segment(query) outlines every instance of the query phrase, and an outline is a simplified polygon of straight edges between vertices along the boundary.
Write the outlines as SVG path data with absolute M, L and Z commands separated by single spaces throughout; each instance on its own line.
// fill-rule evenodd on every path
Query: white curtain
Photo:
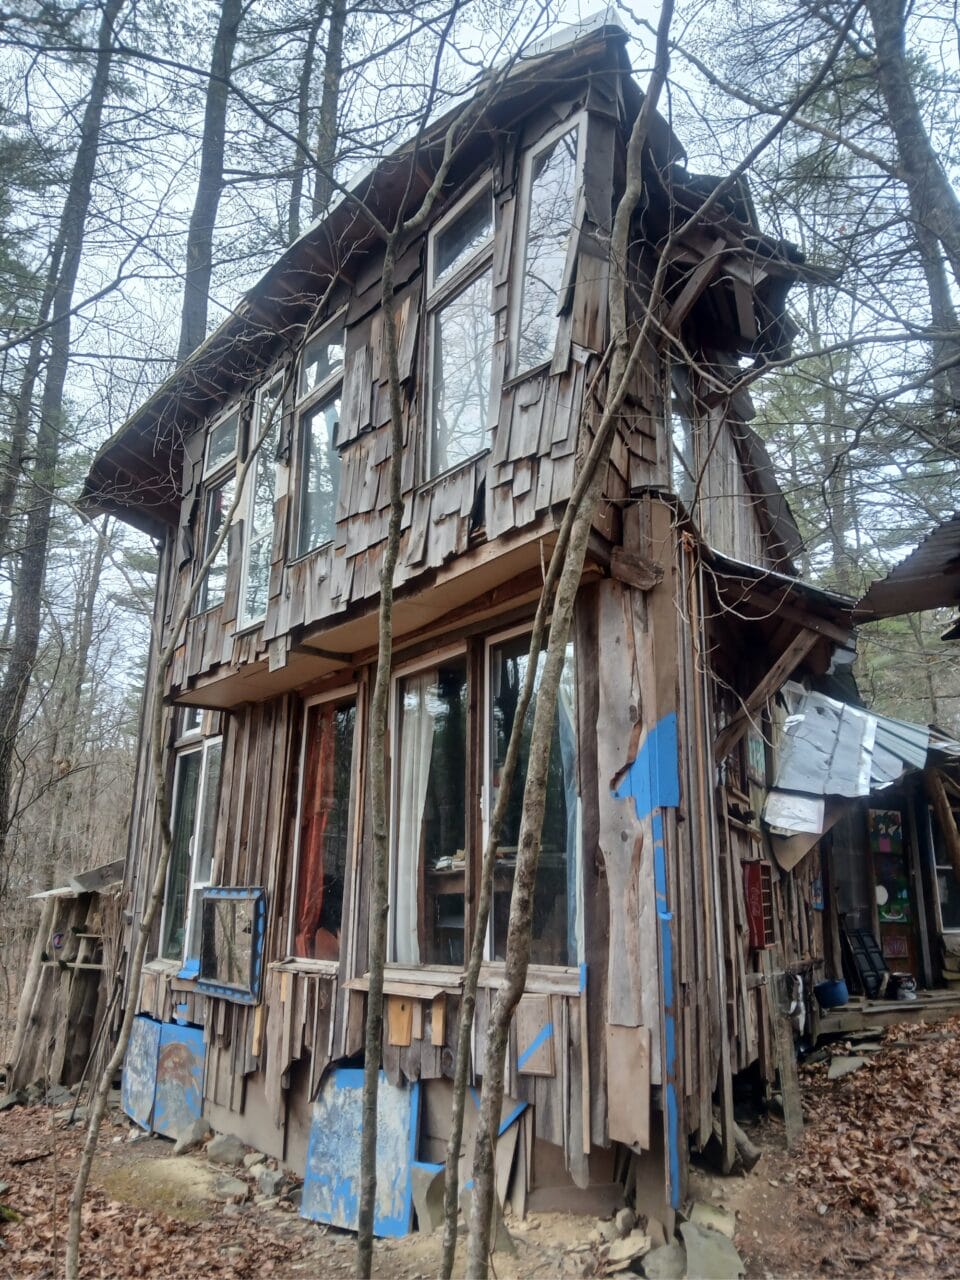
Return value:
M 432 754 L 434 723 L 430 692 L 437 673 L 431 671 L 406 679 L 403 684 L 399 753 L 395 914 L 395 961 L 405 965 L 419 965 L 421 961 L 418 934 L 417 908 L 421 830 Z

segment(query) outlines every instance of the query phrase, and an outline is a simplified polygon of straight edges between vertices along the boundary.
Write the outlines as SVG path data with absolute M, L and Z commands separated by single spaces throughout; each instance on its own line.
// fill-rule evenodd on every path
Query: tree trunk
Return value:
M 206 97 L 204 125 L 197 192 L 188 231 L 185 282 L 177 360 L 181 364 L 203 340 L 206 332 L 212 265 L 213 238 L 219 203 L 223 188 L 223 171 L 228 88 L 238 30 L 243 10 L 242 0 L 222 0 L 219 23 L 214 43 Z
M 312 209 L 313 217 L 317 218 L 326 210 L 333 193 L 332 175 L 336 160 L 338 136 L 338 115 L 343 59 L 343 40 L 346 17 L 346 0 L 332 0 L 324 65 L 323 85 L 317 133 L 316 174 Z
M 314 69 L 316 44 L 326 11 L 326 0 L 319 2 L 308 30 L 303 63 L 298 81 L 296 149 L 293 160 L 293 168 L 288 216 L 288 243 L 295 241 L 300 235 L 300 219 L 304 180 L 309 152 L 309 124 L 310 92 Z
M 934 345 L 941 360 L 960 361 L 960 341 L 952 306 L 943 292 L 940 248 L 949 263 L 956 287 L 960 287 L 960 202 L 933 147 L 913 91 L 905 49 L 905 12 L 902 0 L 867 0 L 866 6 L 874 32 L 878 82 L 887 110 L 888 122 L 896 142 L 899 164 L 906 184 L 920 253 L 931 296 L 934 326 L 946 322 L 953 333 Z M 950 389 L 955 404 L 959 402 L 957 381 L 951 378 Z
M 79 143 L 58 235 L 62 248 L 61 267 L 52 296 L 49 356 L 41 401 L 30 485 L 33 491 L 26 519 L 17 580 L 13 643 L 0 688 L 0 865 L 5 861 L 10 811 L 10 797 L 14 744 L 39 645 L 41 609 L 62 425 L 63 395 L 70 354 L 70 310 L 82 252 L 84 232 L 99 149 L 101 120 L 109 83 L 114 26 L 124 0 L 106 0 L 98 33 L 98 52 L 89 96 L 82 120 Z

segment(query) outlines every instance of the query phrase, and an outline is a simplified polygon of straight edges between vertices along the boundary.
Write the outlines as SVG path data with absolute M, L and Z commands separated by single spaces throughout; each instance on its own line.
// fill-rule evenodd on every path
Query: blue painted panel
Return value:
M 643 820 L 656 808 L 679 806 L 679 763 L 676 713 L 669 713 L 654 725 L 645 738 L 633 763 L 615 794 L 620 799 L 633 798 L 638 819 Z
M 156 1073 L 156 1088 L 152 1127 L 155 1132 L 174 1139 L 201 1115 L 204 1060 L 204 1042 L 202 1028 L 162 1023 Z
M 162 1024 L 144 1015 L 139 1015 L 134 1019 L 122 1074 L 121 1105 L 124 1112 L 137 1124 L 145 1130 L 150 1129 L 155 1097 L 157 1065 Z
M 343 1067 L 327 1074 L 314 1104 L 304 1179 L 301 1216 L 354 1231 L 358 1225 L 360 1190 L 360 1137 L 361 1133 L 363 1070 Z M 381 1071 L 378 1090 L 377 1161 L 377 1195 L 374 1218 L 374 1233 L 379 1236 L 404 1236 L 412 1228 L 412 1166 L 416 1156 L 419 1121 L 420 1086 L 416 1083 L 405 1087 L 392 1085 Z

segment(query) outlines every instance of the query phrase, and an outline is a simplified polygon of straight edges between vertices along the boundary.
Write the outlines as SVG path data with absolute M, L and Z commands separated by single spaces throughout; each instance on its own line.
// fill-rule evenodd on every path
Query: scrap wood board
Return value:
M 355 1068 L 339 1068 L 326 1075 L 313 1109 L 304 1180 L 301 1213 L 302 1217 L 350 1230 L 357 1230 L 360 1198 L 360 1138 L 362 1123 L 363 1070 Z M 419 1125 L 420 1084 L 392 1085 L 381 1070 L 377 1104 L 377 1194 L 374 1215 L 374 1233 L 379 1236 L 404 1236 L 412 1227 L 412 1164 L 416 1160 Z

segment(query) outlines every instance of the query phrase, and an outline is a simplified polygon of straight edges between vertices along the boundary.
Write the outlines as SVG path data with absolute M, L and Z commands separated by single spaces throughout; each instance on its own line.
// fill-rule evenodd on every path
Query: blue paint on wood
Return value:
M 134 1018 L 122 1072 L 121 1105 L 124 1112 L 140 1127 L 149 1131 L 153 1114 L 156 1085 L 156 1075 L 162 1023 L 143 1015 L 139 1015 Z
M 522 1052 L 518 1054 L 517 1063 L 518 1070 L 523 1068 L 530 1059 L 553 1035 L 553 1030 L 552 1023 L 548 1022 L 538 1033 L 529 1046 Z
M 621 799 L 633 798 L 638 819 L 643 820 L 657 808 L 676 807 L 679 803 L 679 785 L 677 719 L 676 713 L 670 713 L 662 718 L 649 732 L 615 795 Z
M 585 993 L 587 986 L 587 966 L 586 962 L 581 962 L 579 966 L 579 993 Z
M 356 1231 L 359 1217 L 363 1070 L 343 1067 L 326 1074 L 313 1110 L 304 1181 L 301 1216 Z M 392 1085 L 381 1071 L 378 1090 L 377 1125 L 377 1195 L 374 1216 L 374 1233 L 379 1236 L 400 1236 L 408 1234 L 412 1225 L 412 1167 L 415 1162 L 419 1123 L 420 1086 L 416 1083 L 404 1087 Z
M 200 1117 L 202 1109 L 204 1061 L 205 1053 L 203 1032 L 201 1028 L 162 1023 L 156 1077 L 156 1087 L 152 1125 L 154 1132 L 174 1139 Z
M 655 891 L 659 934 L 664 1017 L 663 1067 L 665 1127 L 670 1185 L 669 1189 L 671 1206 L 678 1209 L 680 1205 L 680 1127 L 679 1106 L 676 1085 L 677 1059 L 676 1026 L 676 1001 L 674 985 L 673 936 L 673 916 L 669 909 L 663 822 L 662 814 L 656 813 L 653 820 Z
M 677 1006 L 674 971 L 673 915 L 670 909 L 662 809 L 678 807 L 680 798 L 678 729 L 676 713 L 668 713 L 650 730 L 615 795 L 621 799 L 633 798 L 638 819 L 642 822 L 652 815 L 654 877 L 663 1008 L 663 1091 L 670 1201 L 673 1208 L 680 1208 L 680 1165 L 681 1143 L 680 1105 L 677 1089 Z

